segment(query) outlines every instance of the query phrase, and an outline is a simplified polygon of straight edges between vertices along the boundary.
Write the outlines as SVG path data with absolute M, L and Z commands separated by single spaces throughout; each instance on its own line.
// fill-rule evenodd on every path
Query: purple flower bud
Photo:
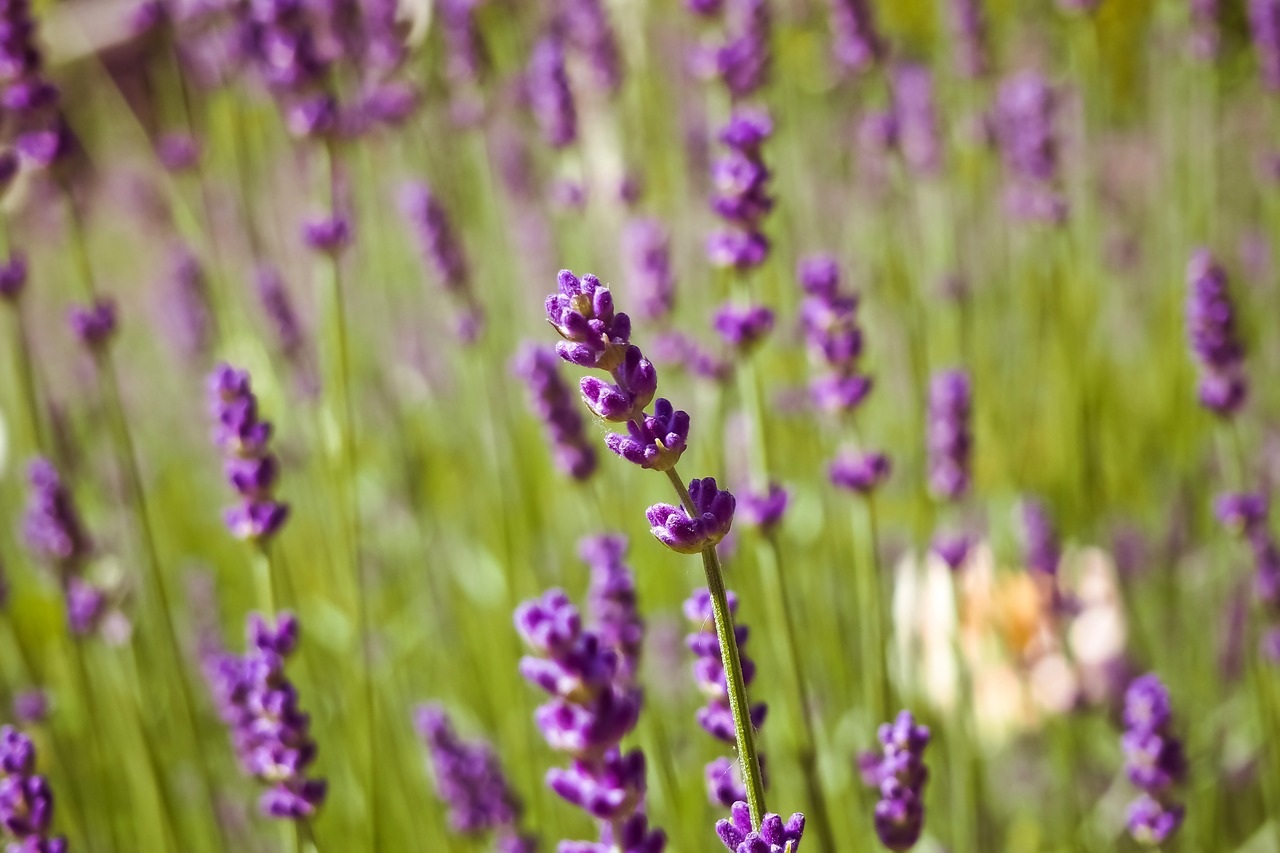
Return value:
M 740 492 L 740 511 L 747 523 L 759 527 L 767 532 L 777 526 L 786 510 L 788 503 L 788 491 L 776 483 L 770 483 L 765 493 L 757 494 L 750 491 Z
M 932 77 L 928 68 L 922 64 L 906 63 L 897 67 L 893 74 L 893 102 L 898 124 L 898 143 L 903 159 L 907 166 L 921 176 L 936 175 L 942 164 L 942 145 L 939 137 L 938 122 L 934 101 Z
M 666 318 L 674 307 L 675 285 L 670 258 L 670 240 L 667 231 L 657 219 L 637 219 L 628 224 L 623 234 L 623 253 L 639 304 L 639 315 L 648 320 L 657 321 Z
M 49 838 L 48 833 L 53 817 L 54 802 L 52 790 L 45 778 L 35 774 L 36 752 L 31 740 L 8 725 L 0 728 L 0 828 L 16 841 L 8 849 L 22 853 L 66 853 L 66 841 L 61 837 Z
M 595 471 L 596 453 L 588 443 L 583 421 L 569 388 L 559 376 L 556 356 L 550 351 L 529 343 L 522 349 L 513 363 L 513 372 L 523 380 L 529 391 L 531 408 L 545 422 L 558 466 L 575 479 L 586 480 Z
M 24 537 L 27 545 L 37 558 L 56 564 L 64 571 L 74 572 L 90 552 L 91 544 L 78 515 L 70 491 L 64 486 L 52 462 L 38 457 L 28 468 L 29 496 L 23 519 Z
M 1000 87 L 994 117 L 995 130 L 1004 166 L 1010 181 L 1006 199 L 1012 213 L 1016 216 L 1057 223 L 1065 217 L 1065 204 L 1057 188 L 1059 173 L 1058 141 L 1054 125 L 1058 97 L 1044 78 L 1036 72 L 1021 72 L 1005 80 Z
M 1260 75 L 1263 83 L 1270 90 L 1280 90 L 1280 3 L 1275 0 L 1248 0 L 1247 7 L 1248 16 L 1254 47 L 1258 57 Z
M 718 543 L 730 531 L 736 502 L 732 494 L 718 489 L 714 478 L 691 480 L 687 488 L 696 513 L 691 517 L 684 508 L 665 504 L 654 504 L 646 513 L 653 535 L 666 546 L 681 553 L 692 554 L 699 553 L 703 548 Z
M 181 173 L 194 169 L 200 160 L 200 146 L 191 135 L 183 132 L 172 132 L 162 135 L 156 142 L 155 151 L 162 165 L 170 173 Z
M 749 306 L 739 307 L 732 304 L 724 304 L 717 310 L 714 320 L 714 327 L 727 345 L 741 351 L 749 350 L 766 337 L 772 330 L 774 323 L 774 315 L 772 310 L 764 306 Z
M 937 555 L 952 571 L 956 571 L 964 564 L 972 545 L 970 538 L 965 534 L 947 536 L 949 535 L 935 535 L 930 547 L 933 553 Z
M 558 277 L 559 292 L 546 299 L 546 311 L 549 320 L 564 340 L 557 345 L 557 352 L 565 361 L 585 367 L 611 371 L 621 364 L 628 351 L 631 331 L 630 318 L 622 312 L 615 315 L 611 293 L 594 275 L 588 274 L 579 279 L 568 270 L 562 270 Z
M 1181 825 L 1185 810 L 1181 805 L 1166 805 L 1150 795 L 1143 794 L 1130 805 L 1127 818 L 1128 832 L 1140 845 L 1156 847 L 1161 845 L 1176 832 Z
M 351 225 L 346 217 L 336 214 L 331 216 L 321 216 L 313 218 L 304 223 L 303 230 L 304 241 L 309 248 L 319 252 L 335 254 L 348 246 L 351 239 Z
M 930 382 L 926 438 L 929 461 L 929 477 L 930 487 L 934 494 L 942 499 L 954 501 L 962 499 L 970 488 L 970 458 L 972 450 L 971 419 L 971 389 L 968 375 L 962 371 L 953 370 L 937 373 Z
M 29 725 L 38 725 L 46 720 L 49 709 L 48 695 L 38 687 L 17 692 L 13 698 L 13 713 L 18 722 Z
M 722 819 L 716 823 L 716 831 L 723 844 L 733 853 L 787 853 L 798 850 L 805 826 L 804 814 L 795 813 L 784 823 L 779 815 L 771 813 L 765 814 L 758 829 L 753 829 L 750 811 L 746 802 L 738 801 L 732 805 L 729 819 Z
M 1201 403 L 1215 413 L 1226 416 L 1234 414 L 1244 402 L 1247 388 L 1242 374 L 1244 349 L 1236 329 L 1235 312 L 1228 286 L 1226 273 L 1207 250 L 1199 249 L 1193 255 L 1187 267 L 1188 296 L 1186 312 L 1187 333 L 1190 346 L 1202 368 L 1199 393 Z
M 1222 525 L 1235 534 L 1254 534 L 1264 524 L 1269 510 L 1269 503 L 1265 495 L 1257 493 L 1230 493 L 1219 496 L 1214 502 L 1214 515 Z
M 668 471 L 677 464 L 687 445 L 690 421 L 687 413 L 675 410 L 668 400 L 659 397 L 654 406 L 654 414 L 627 422 L 628 436 L 610 432 L 606 437 L 606 443 L 610 450 L 625 459 L 644 468 L 660 471 Z
M 923 789 L 929 775 L 923 761 L 923 753 L 930 740 L 929 728 L 917 724 L 909 711 L 903 710 L 893 722 L 882 724 L 877 734 L 883 751 L 878 757 L 873 752 L 860 757 L 859 764 L 864 783 L 879 788 L 881 796 L 875 807 L 874 824 L 881 843 L 890 850 L 904 851 L 914 846 L 921 834 L 924 822 Z
M 769 171 L 761 159 L 760 146 L 772 133 L 772 123 L 767 111 L 742 107 L 736 109 L 720 136 L 720 140 L 730 151 L 713 164 L 712 175 L 715 192 L 712 199 L 712 209 L 726 221 L 731 229 L 716 232 L 708 239 L 707 250 L 712 264 L 745 269 L 760 265 L 768 255 L 769 243 L 760 230 L 762 218 L 773 208 L 773 199 L 768 192 Z
M 435 705 L 427 705 L 419 708 L 416 715 L 417 730 L 429 749 L 429 760 L 438 795 L 448 809 L 450 826 L 457 832 L 469 834 L 492 830 L 513 834 L 522 809 L 503 772 L 495 752 L 484 742 L 466 742 L 459 739 L 443 709 Z
M 1172 801 L 1172 789 L 1186 777 L 1187 765 L 1181 742 L 1171 734 L 1172 718 L 1171 705 L 1168 692 L 1153 673 L 1136 678 L 1126 691 L 1124 703 L 1124 722 L 1127 729 L 1122 736 L 1122 746 L 1125 756 L 1127 774 L 1132 782 L 1144 792 L 1132 805 L 1129 814 L 1129 831 L 1136 841 L 1146 844 L 1161 843 L 1179 827 L 1184 809 Z
M 829 476 L 832 483 L 838 487 L 848 489 L 861 494 L 869 494 L 889 478 L 891 471 L 891 464 L 887 455 L 879 452 L 844 453 L 831 463 L 829 470 Z
M 25 288 L 28 275 L 28 269 L 25 255 L 20 252 L 13 252 L 7 262 L 0 263 L 0 300 L 8 302 L 15 302 Z
M 115 301 L 108 299 L 99 299 L 89 306 L 72 306 L 68 312 L 68 322 L 73 332 L 83 345 L 94 350 L 101 348 L 108 342 L 116 330 L 117 324 Z
M 102 590 L 77 577 L 72 577 L 66 584 L 66 603 L 68 625 L 73 635 L 84 636 L 94 633 L 99 625 L 106 608 L 106 597 Z
M 468 286 L 469 280 L 465 256 L 444 208 L 425 183 L 408 183 L 402 187 L 399 195 L 400 209 L 418 240 L 424 255 L 435 268 L 445 289 L 454 293 L 463 293 Z
M 714 68 L 732 97 L 736 100 L 745 99 L 757 91 L 767 82 L 772 60 L 770 45 L 772 22 L 768 0 L 725 0 L 725 41 L 714 53 Z
M 833 36 L 833 55 L 840 70 L 855 74 L 860 74 L 867 71 L 881 59 L 885 52 L 885 46 L 876 26 L 871 5 L 867 0 L 830 0 L 830 26 Z
M 808 295 L 830 301 L 836 298 L 840 282 L 840 272 L 838 263 L 834 257 L 825 253 L 818 253 L 800 258 L 797 267 L 797 278 L 802 288 Z
M 1061 558 L 1061 547 L 1057 532 L 1045 506 L 1037 500 L 1029 499 L 1023 501 L 1021 508 L 1024 538 L 1026 566 L 1033 571 L 1050 576 L 1056 575 Z
M 279 474 L 277 459 L 267 450 L 272 425 L 259 419 L 256 398 L 251 388 L 249 374 L 222 363 L 211 374 L 208 381 L 211 413 L 215 421 L 214 441 L 226 454 L 224 470 L 229 482 L 242 498 L 241 503 L 224 511 L 224 521 L 234 537 L 252 541 L 269 540 L 280 530 L 288 516 L 289 507 L 271 496 Z

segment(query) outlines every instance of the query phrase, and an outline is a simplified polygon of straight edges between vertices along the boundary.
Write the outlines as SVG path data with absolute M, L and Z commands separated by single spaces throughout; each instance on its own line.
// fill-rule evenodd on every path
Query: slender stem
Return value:
M 346 491 L 343 516 L 346 520 L 348 554 L 355 572 L 357 630 L 361 651 L 366 746 L 368 754 L 369 818 L 373 849 L 380 849 L 380 826 L 377 818 L 379 777 L 376 765 L 377 747 L 376 699 L 373 684 L 370 636 L 370 613 L 368 583 L 361 555 L 361 527 L 357 481 L 358 467 L 354 407 L 350 386 L 351 371 L 346 312 L 339 257 L 336 253 L 326 253 L 331 317 L 331 332 L 335 349 L 334 375 L 340 428 L 338 444 L 339 482 Z M 320 151 L 326 161 L 330 212 L 334 215 L 338 214 L 337 180 L 337 153 L 331 140 L 327 139 Z
M 41 422 L 40 408 L 36 388 L 29 341 L 25 327 L 20 305 L 16 302 L 10 306 L 13 327 L 12 334 L 14 349 L 14 357 L 18 374 L 18 384 L 22 399 L 22 405 L 26 410 L 32 445 L 43 454 L 45 445 Z
M 703 548 L 702 557 L 705 577 L 710 595 L 716 631 L 721 651 L 722 665 L 725 670 L 729 705 L 735 728 L 735 737 L 741 773 L 746 790 L 753 827 L 759 827 L 765 811 L 764 788 L 750 715 L 750 707 L 720 563 L 713 543 Z M 676 470 L 672 468 L 666 474 L 679 495 L 686 511 L 692 516 L 696 512 L 688 491 Z
M 259 541 L 256 545 L 254 552 L 254 565 L 255 583 L 260 606 L 268 618 L 274 618 L 279 597 L 277 589 L 277 583 L 268 543 Z
M 83 705 L 83 713 L 88 717 L 91 734 L 92 761 L 97 770 L 96 784 L 100 786 L 110 813 L 106 816 L 108 833 L 113 850 L 118 851 L 128 849 L 122 842 L 116 819 L 121 816 L 121 806 L 116 799 L 117 793 L 124 794 L 124 786 L 108 785 L 104 748 L 107 741 L 103 731 L 101 717 L 97 710 L 100 706 L 92 686 L 84 658 L 85 651 L 79 638 L 71 637 L 70 642 L 76 688 Z M 131 809 L 126 804 L 122 809 L 125 813 Z M 156 779 L 157 786 L 161 785 L 163 781 Z

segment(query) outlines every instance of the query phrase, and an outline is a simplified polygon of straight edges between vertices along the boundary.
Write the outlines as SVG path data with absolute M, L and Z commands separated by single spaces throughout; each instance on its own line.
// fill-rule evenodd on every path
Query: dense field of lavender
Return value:
M 1280 550 L 1268 508 L 1280 464 L 1280 0 L 0 0 L 0 846 L 9 853 L 177 851 L 475 851 L 589 853 L 856 851 L 1280 851 Z

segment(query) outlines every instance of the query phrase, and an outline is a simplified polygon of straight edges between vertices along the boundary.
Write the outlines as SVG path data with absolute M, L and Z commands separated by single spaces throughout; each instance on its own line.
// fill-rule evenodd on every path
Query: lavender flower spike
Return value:
M 1046 507 L 1038 500 L 1030 499 L 1023 502 L 1021 512 L 1024 533 L 1025 559 L 1028 568 L 1038 573 L 1051 576 L 1056 575 L 1061 559 L 1061 546 L 1057 531 Z
M 987 72 L 989 65 L 986 20 L 982 6 L 983 0 L 950 0 L 948 8 L 951 37 L 954 47 L 954 65 L 958 74 L 963 77 L 972 79 L 984 76 Z
M 552 442 L 557 466 L 577 480 L 586 480 L 594 473 L 597 461 L 595 450 L 588 444 L 583 421 L 570 388 L 559 375 L 556 356 L 549 350 L 529 343 L 520 351 L 512 365 L 513 372 L 523 380 L 529 392 L 530 406 L 545 423 L 548 435 Z
M 1186 777 L 1186 761 L 1181 742 L 1171 734 L 1172 716 L 1169 694 L 1156 675 L 1149 673 L 1134 680 L 1125 693 L 1124 718 L 1126 729 L 1121 738 L 1129 778 L 1143 793 L 1130 807 L 1128 821 L 1129 832 L 1140 844 L 1151 846 L 1162 845 L 1180 826 L 1185 809 L 1172 798 L 1173 790 Z
M 563 339 L 555 348 L 561 358 L 578 366 L 611 371 L 622 363 L 630 342 L 631 328 L 630 318 L 624 313 L 615 313 L 611 292 L 594 275 L 588 274 L 579 279 L 570 270 L 561 270 L 558 276 L 558 293 L 548 297 L 545 305 L 548 319 Z
M 1188 296 L 1186 311 L 1187 334 L 1190 347 L 1201 366 L 1199 396 L 1201 404 L 1215 413 L 1225 417 L 1231 416 L 1243 406 L 1247 395 L 1247 384 L 1243 372 L 1244 350 L 1236 328 L 1235 311 L 1228 287 L 1226 273 L 1207 250 L 1201 249 L 1194 253 L 1187 267 Z
M 1261 78 L 1264 85 L 1272 91 L 1280 90 L 1280 0 L 1248 0 L 1247 6 L 1248 16 L 1254 47 L 1258 57 Z
M 256 398 L 251 388 L 249 374 L 222 363 L 214 370 L 208 381 L 211 413 L 215 422 L 214 441 L 225 453 L 224 473 L 241 498 L 241 503 L 227 510 L 224 518 L 233 535 L 241 539 L 261 541 L 270 539 L 280 530 L 288 516 L 288 505 L 274 500 L 273 494 L 279 472 L 278 460 L 268 447 L 272 431 L 271 424 L 259 419 Z
M 761 230 L 762 220 L 773 208 L 774 200 L 767 190 L 771 174 L 761 158 L 761 145 L 772 133 L 772 121 L 766 111 L 743 107 L 736 110 L 718 138 L 730 151 L 712 165 L 712 178 L 715 191 L 711 207 L 730 227 L 712 233 L 707 242 L 708 257 L 715 266 L 750 269 L 761 265 L 768 256 L 769 242 Z
M 837 64 L 843 71 L 855 74 L 866 72 L 880 60 L 885 52 L 885 45 L 877 29 L 870 2 L 866 0 L 830 0 L 831 30 L 833 34 L 833 54 Z
M 73 332 L 83 345 L 94 351 L 101 349 L 110 339 L 117 329 L 117 321 L 115 303 L 109 299 L 100 299 L 88 306 L 74 306 L 68 310 L 68 322 Z
M 805 821 L 803 814 L 795 813 L 784 823 L 779 815 L 771 813 L 765 815 L 758 829 L 753 829 L 749 808 L 745 802 L 740 801 L 732 804 L 730 818 L 717 821 L 716 832 L 727 849 L 736 853 L 795 853 L 798 849 L 804 831 Z
M 64 837 L 50 837 L 49 833 L 54 807 L 53 793 L 46 779 L 35 773 L 36 757 L 35 747 L 29 738 L 7 725 L 0 729 L 0 828 L 17 843 L 9 845 L 6 849 L 18 853 L 66 853 L 67 843 Z
M 968 375 L 962 371 L 952 370 L 936 374 L 930 383 L 928 405 L 927 445 L 929 458 L 929 478 L 931 490 L 940 498 L 953 501 L 963 498 L 970 486 L 970 457 L 972 449 L 971 420 L 971 389 Z
M 877 734 L 882 747 L 882 755 L 862 762 L 863 780 L 880 789 L 881 799 L 876 805 L 874 822 L 877 834 L 884 846 L 891 851 L 907 851 L 919 840 L 924 823 L 923 788 L 928 778 L 928 772 L 923 762 L 923 753 L 930 739 L 929 728 L 917 724 L 912 714 L 904 709 L 892 724 L 884 723 Z
M 557 149 L 572 145 L 577 139 L 577 114 L 565 66 L 564 46 L 559 36 L 551 34 L 543 37 L 534 47 L 525 75 L 525 94 L 538 127 L 547 143 Z
M 628 224 L 623 234 L 623 254 L 638 300 L 640 317 L 657 322 L 668 317 L 674 306 L 675 284 L 670 255 L 670 235 L 658 219 L 642 218 Z
M 626 536 L 606 534 L 584 538 L 579 544 L 579 556 L 590 566 L 589 612 L 593 629 L 605 645 L 614 649 L 618 657 L 618 680 L 633 683 L 638 673 L 639 659 L 644 632 L 644 623 L 638 612 L 634 577 L 624 561 L 628 545 Z
M 714 478 L 691 480 L 687 488 L 696 514 L 691 516 L 684 508 L 661 503 L 651 506 L 646 513 L 653 535 L 668 548 L 686 554 L 699 554 L 706 546 L 718 543 L 729 531 L 732 524 L 736 501 L 731 493 L 718 489 Z

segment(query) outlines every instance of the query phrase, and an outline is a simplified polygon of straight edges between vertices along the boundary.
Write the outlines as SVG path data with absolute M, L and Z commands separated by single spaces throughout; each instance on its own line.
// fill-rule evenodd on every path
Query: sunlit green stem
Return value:
M 710 595 L 716 631 L 721 651 L 722 663 L 726 676 L 730 709 L 734 722 L 736 743 L 741 773 L 745 787 L 753 826 L 758 827 L 765 811 L 764 788 L 750 715 L 750 706 L 720 564 L 715 545 L 703 547 L 702 556 L 705 577 Z M 672 467 L 667 474 L 685 509 L 692 517 L 696 511 L 688 491 L 676 470 Z

